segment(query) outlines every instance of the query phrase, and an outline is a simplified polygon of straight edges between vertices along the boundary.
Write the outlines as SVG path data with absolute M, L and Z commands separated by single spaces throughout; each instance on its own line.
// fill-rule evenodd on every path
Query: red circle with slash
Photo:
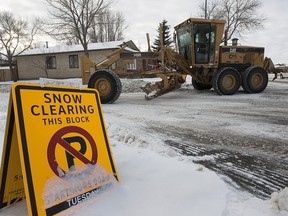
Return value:
M 62 146 L 62 147 L 76 158 L 85 164 L 87 164 L 96 165 L 98 156 L 96 144 L 93 138 L 87 131 L 82 128 L 75 126 L 67 126 L 57 131 L 52 137 L 49 143 L 47 152 L 48 160 L 50 166 L 53 171 L 57 176 L 61 177 L 65 176 L 66 172 L 62 169 L 59 166 L 57 162 L 55 152 L 57 144 L 58 145 Z M 75 133 L 79 134 L 87 139 L 91 147 L 92 151 L 92 158 L 90 159 L 87 158 L 78 151 L 72 147 L 69 143 L 64 140 L 62 137 L 70 133 Z M 63 175 L 61 175 L 59 171 L 61 171 Z

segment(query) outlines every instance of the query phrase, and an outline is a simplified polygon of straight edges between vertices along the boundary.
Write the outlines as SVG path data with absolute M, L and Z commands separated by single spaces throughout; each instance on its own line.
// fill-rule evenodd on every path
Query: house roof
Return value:
M 10 67 L 8 66 L 0 66 L 0 70 L 10 70 Z
M 83 47 L 80 43 L 76 45 L 66 45 L 51 47 L 48 48 L 44 47 L 27 50 L 16 56 L 28 56 L 34 55 L 55 54 L 60 53 L 79 52 L 83 52 Z M 139 50 L 136 46 L 133 41 L 124 42 L 122 41 L 113 41 L 111 42 L 92 43 L 88 44 L 88 51 L 102 50 L 113 49 L 118 49 L 125 43 L 129 44 L 126 50 L 132 52 L 139 51 Z

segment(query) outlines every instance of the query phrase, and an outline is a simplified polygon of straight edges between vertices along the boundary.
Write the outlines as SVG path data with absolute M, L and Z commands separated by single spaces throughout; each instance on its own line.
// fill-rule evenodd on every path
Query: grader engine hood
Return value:
M 240 46 L 222 46 L 220 49 L 220 64 L 246 64 L 258 66 L 262 67 L 263 66 L 264 56 L 264 51 L 265 51 L 264 47 L 260 47 Z

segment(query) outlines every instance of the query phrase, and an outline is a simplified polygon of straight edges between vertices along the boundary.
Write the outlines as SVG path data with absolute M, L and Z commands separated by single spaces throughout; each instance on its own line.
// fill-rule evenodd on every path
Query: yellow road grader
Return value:
M 192 84 L 195 89 L 200 91 L 213 88 L 216 93 L 220 95 L 232 95 L 236 93 L 241 85 L 246 93 L 257 93 L 261 92 L 266 88 L 268 81 L 268 71 L 274 66 L 270 59 L 264 57 L 264 47 L 241 46 L 237 44 L 237 40 L 232 40 L 232 45 L 221 45 L 225 22 L 221 20 L 211 20 L 195 18 L 190 18 L 175 27 L 177 42 L 176 51 L 166 47 L 162 46 L 159 52 L 150 52 L 149 56 L 157 62 L 157 66 L 140 72 L 141 77 L 158 77 L 162 80 L 142 87 L 142 89 L 146 94 L 146 99 L 149 100 L 179 88 L 185 81 L 187 75 L 192 76 Z M 82 76 L 83 84 L 88 84 L 88 88 L 96 88 L 100 94 L 102 103 L 112 103 L 117 100 L 121 93 L 122 86 L 118 76 L 121 72 L 114 72 L 108 68 L 117 61 L 125 59 L 121 58 L 121 54 L 125 49 L 125 45 L 101 62 L 97 64 L 91 62 L 87 57 L 83 56 L 81 60 L 82 64 Z M 134 59 L 148 53 L 132 53 Z M 131 56 L 125 61 L 131 61 Z

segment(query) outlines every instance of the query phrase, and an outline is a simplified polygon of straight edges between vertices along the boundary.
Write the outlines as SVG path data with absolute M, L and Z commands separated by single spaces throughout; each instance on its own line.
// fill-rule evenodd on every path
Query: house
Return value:
M 7 60 L 5 60 L 5 59 L 0 52 L 0 81 L 11 81 L 11 76 L 10 69 L 8 65 L 9 65 Z
M 39 48 L 28 50 L 16 56 L 18 72 L 18 76 L 20 80 L 35 79 L 39 79 L 40 77 L 55 78 L 59 79 L 64 78 L 74 78 L 81 77 L 81 69 L 80 56 L 84 54 L 82 45 L 65 45 L 67 46 L 62 46 Z M 103 60 L 110 54 L 114 51 L 120 48 L 120 46 L 125 42 L 121 41 L 114 41 L 112 42 L 94 43 L 88 44 L 89 57 L 91 61 L 96 63 Z M 124 52 L 139 52 L 139 50 L 133 42 L 134 41 L 126 42 L 127 46 Z

